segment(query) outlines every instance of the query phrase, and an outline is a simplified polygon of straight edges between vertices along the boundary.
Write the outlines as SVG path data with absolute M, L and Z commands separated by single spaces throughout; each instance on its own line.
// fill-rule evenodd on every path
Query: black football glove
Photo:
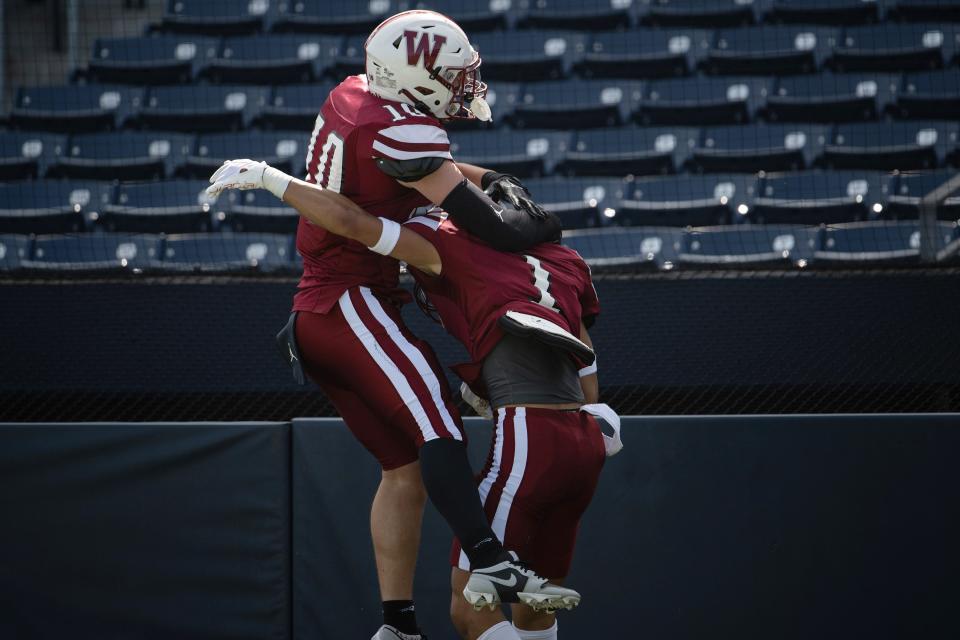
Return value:
M 525 211 L 532 217 L 542 219 L 548 216 L 547 212 L 534 201 L 525 186 L 515 176 L 491 171 L 486 173 L 482 179 L 482 186 L 485 192 L 496 202 L 506 201 L 516 208 Z

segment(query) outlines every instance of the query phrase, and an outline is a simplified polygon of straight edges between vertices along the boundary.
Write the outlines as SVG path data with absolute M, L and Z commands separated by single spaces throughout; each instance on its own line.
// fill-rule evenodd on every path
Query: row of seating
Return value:
M 665 269 L 687 266 L 800 266 L 917 261 L 923 240 L 918 222 L 857 222 L 825 227 L 807 227 L 795 225 L 759 225 L 739 228 L 711 227 L 686 229 L 646 227 L 574 231 L 565 234 L 564 243 L 578 251 L 592 266 L 647 266 Z M 110 234 L 44 236 L 0 235 L 0 271 L 35 270 L 156 270 L 175 271 L 294 270 L 301 266 L 293 236 L 286 234 L 245 233 L 164 235 Z M 956 258 L 960 243 L 957 223 L 938 223 L 930 232 L 931 245 L 941 259 Z
M 960 68 L 912 74 L 823 74 L 810 76 L 713 78 L 702 77 L 649 81 L 614 79 L 569 80 L 534 83 L 497 83 L 491 86 L 487 97 L 493 111 L 493 127 L 583 129 L 614 126 L 634 122 L 644 125 L 681 125 L 736 124 L 756 121 L 779 122 L 864 122 L 888 116 L 897 119 L 955 119 L 960 111 Z M 311 130 L 319 109 L 334 83 L 264 87 L 232 85 L 138 88 L 115 85 L 91 85 L 19 88 L 8 123 L 11 129 L 59 132 L 86 132 L 131 128 L 180 131 L 232 131 L 251 127 Z M 454 128 L 477 129 L 479 122 L 455 123 Z
M 960 2 L 956 0 L 535 0 L 338 0 L 168 0 L 167 11 L 157 30 L 180 33 L 231 33 L 238 34 L 264 32 L 367 33 L 378 23 L 393 13 L 409 9 L 421 8 L 439 11 L 455 19 L 466 29 L 474 31 L 509 28 L 568 27 L 596 29 L 617 29 L 633 25 L 674 26 L 678 25 L 707 27 L 765 23 L 865 24 L 886 20 L 909 21 L 960 20 Z
M 560 178 L 532 179 L 525 182 L 536 200 L 559 216 L 567 229 L 609 226 L 701 226 L 743 223 L 818 225 L 867 220 L 918 219 L 920 199 L 948 180 L 954 173 L 947 171 L 889 175 L 871 172 L 831 171 L 750 176 L 727 174 L 636 179 Z M 0 184 L 0 233 L 53 233 L 103 229 L 112 231 L 177 233 L 223 229 L 264 232 L 290 232 L 296 229 L 298 214 L 264 191 L 229 192 L 216 201 L 205 196 L 206 181 L 194 180 L 121 184 L 67 180 Z M 960 220 L 960 192 L 942 205 L 937 216 L 946 221 Z

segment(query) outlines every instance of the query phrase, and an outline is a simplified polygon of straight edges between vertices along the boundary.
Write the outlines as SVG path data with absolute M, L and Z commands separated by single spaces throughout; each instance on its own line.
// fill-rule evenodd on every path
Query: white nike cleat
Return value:
M 572 609 L 580 603 L 581 597 L 576 591 L 551 583 L 514 558 L 488 567 L 478 568 L 472 571 L 463 593 L 467 601 L 479 612 L 485 606 L 492 610 L 502 603 L 513 603 L 522 602 L 536 611 L 553 612 L 562 609 Z
M 401 632 L 391 625 L 383 625 L 371 639 L 372 640 L 427 640 L 427 636 L 419 634 L 406 634 Z

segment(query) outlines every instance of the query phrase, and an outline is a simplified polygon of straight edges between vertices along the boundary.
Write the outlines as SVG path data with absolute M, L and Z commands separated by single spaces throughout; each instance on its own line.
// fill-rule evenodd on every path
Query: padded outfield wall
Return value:
M 904 638 L 956 638 L 960 631 L 956 614 L 960 487 L 960 414 L 901 415 L 668 417 L 628 418 L 624 424 L 625 451 L 609 461 L 584 522 L 570 581 L 585 593 L 582 607 L 559 618 L 565 638 Z M 366 638 L 378 624 L 378 601 L 367 525 L 368 507 L 379 475 L 375 464 L 337 420 L 299 420 L 292 423 L 0 424 L 0 637 L 23 640 L 65 637 L 205 640 Z M 446 619 L 449 533 L 432 509 L 427 516 L 417 578 L 418 615 L 433 639 L 455 637 Z M 487 445 L 488 427 L 474 419 L 469 426 L 473 459 L 477 464 Z

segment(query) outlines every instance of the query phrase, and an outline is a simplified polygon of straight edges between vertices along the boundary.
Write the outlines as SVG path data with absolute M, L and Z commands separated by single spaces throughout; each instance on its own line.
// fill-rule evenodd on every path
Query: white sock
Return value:
M 476 639 L 479 640 L 521 640 L 521 636 L 519 636 L 517 631 L 509 621 L 503 621 L 489 628 Z
M 555 620 L 552 627 L 546 630 L 531 631 L 515 628 L 518 635 L 521 640 L 557 640 L 558 636 L 558 626 Z

